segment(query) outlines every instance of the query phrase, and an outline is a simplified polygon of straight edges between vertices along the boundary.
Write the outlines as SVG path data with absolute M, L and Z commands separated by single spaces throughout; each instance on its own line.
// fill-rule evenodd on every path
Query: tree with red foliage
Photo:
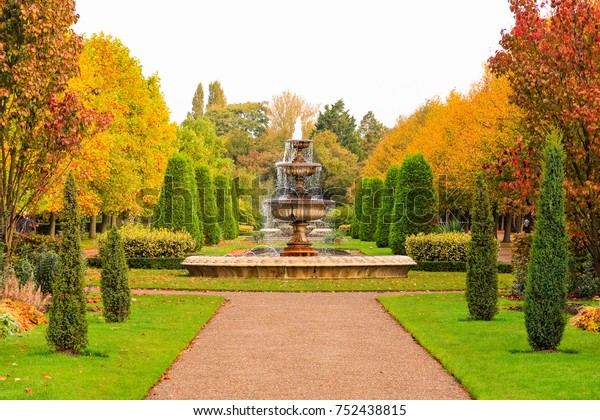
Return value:
M 65 167 L 64 162 L 75 154 L 82 138 L 89 130 L 96 127 L 95 112 L 85 109 L 75 96 L 67 93 L 67 81 L 79 73 L 78 59 L 83 43 L 82 38 L 74 33 L 71 28 L 78 19 L 73 0 L 23 0 L 0 2 L 0 115 L 0 162 L 2 167 L 0 174 L 0 218 L 3 240 L 6 245 L 7 256 L 10 257 L 14 247 L 13 235 L 19 214 L 34 203 Z
M 596 271 L 600 274 L 600 31 L 600 8 L 596 0 L 560 0 L 546 1 L 524 0 L 509 0 L 511 9 L 515 17 L 515 27 L 509 31 L 504 31 L 500 43 L 502 49 L 489 59 L 489 64 L 493 72 L 507 77 L 514 91 L 512 101 L 524 110 L 526 117 L 524 123 L 530 133 L 535 149 L 540 150 L 545 134 L 553 128 L 559 128 L 564 134 L 564 146 L 567 156 L 566 163 L 567 212 L 569 227 L 572 235 L 580 238 L 594 259 Z
M 539 191 L 539 177 L 541 172 L 541 168 L 537 156 L 536 149 L 523 143 L 523 138 L 519 138 L 514 147 L 502 151 L 500 156 L 496 162 L 484 164 L 483 168 L 494 178 L 498 186 L 498 190 L 502 193 L 502 205 L 505 212 L 522 215 L 534 212 L 535 206 L 535 199 Z

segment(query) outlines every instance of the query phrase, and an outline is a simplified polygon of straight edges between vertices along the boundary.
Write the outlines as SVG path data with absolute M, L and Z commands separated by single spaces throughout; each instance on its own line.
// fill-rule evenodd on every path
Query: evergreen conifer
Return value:
M 498 280 L 497 259 L 498 247 L 495 235 L 495 224 L 491 210 L 487 187 L 482 172 L 477 175 L 472 208 L 471 239 L 467 251 L 466 290 L 465 294 L 471 319 L 480 320 L 491 320 L 497 312 L 498 288 Z
M 195 168 L 196 181 L 198 187 L 199 199 L 200 219 L 202 219 L 206 244 L 211 245 L 217 245 L 221 237 L 221 232 L 218 220 L 218 212 L 214 184 L 208 166 L 204 165 L 200 165 Z
M 412 234 L 432 232 L 435 224 L 435 215 L 436 209 L 435 194 L 433 186 L 433 172 L 429 164 L 422 154 L 413 154 L 405 157 L 399 171 L 394 200 L 394 222 L 390 228 L 389 245 L 394 254 L 406 254 L 405 241 L 406 237 Z
M 198 192 L 195 175 L 191 160 L 183 154 L 175 154 L 169 158 L 163 184 L 155 214 L 155 228 L 166 228 L 173 231 L 186 230 L 190 233 L 196 242 L 197 249 L 201 248 L 204 242 L 203 229 L 202 223 L 198 216 Z
M 381 198 L 381 206 L 377 215 L 377 223 L 375 237 L 377 247 L 382 248 L 388 247 L 389 233 L 392 220 L 392 216 L 394 208 L 394 192 L 396 187 L 400 166 L 394 165 L 388 169 Z
M 69 172 L 64 189 L 64 202 L 61 214 L 62 242 L 60 246 L 57 276 L 52 287 L 52 300 L 49 313 L 49 323 L 46 334 L 48 344 L 55 351 L 74 354 L 80 353 L 87 345 L 86 298 L 84 288 L 84 266 L 81 245 L 81 226 L 74 175 Z
M 123 322 L 129 317 L 131 296 L 130 290 L 128 282 L 127 265 L 122 239 L 117 229 L 114 226 L 108 233 L 107 240 L 101 250 L 102 269 L 100 283 L 103 303 L 105 308 L 104 317 L 107 322 Z
M 555 350 L 561 341 L 565 326 L 564 306 L 566 302 L 566 283 L 568 262 L 567 239 L 564 200 L 565 202 L 564 177 L 564 153 L 561 143 L 562 137 L 559 132 L 554 131 L 547 136 L 547 144 L 544 150 L 544 159 L 539 199 L 536 204 L 536 221 L 528 269 L 528 276 L 525 288 L 524 314 L 529 344 L 535 350 Z
M 361 241 L 374 241 L 377 224 L 377 215 L 381 205 L 381 201 L 383 186 L 383 181 L 377 177 L 370 177 L 365 179 L 364 191 L 362 201 L 362 211 L 363 223 L 360 224 L 359 231 L 359 237 Z
M 219 174 L 214 178 L 218 212 L 218 219 L 223 238 L 229 240 L 237 238 L 239 234 L 239 227 L 237 221 L 234 219 L 231 190 L 231 179 L 224 175 Z

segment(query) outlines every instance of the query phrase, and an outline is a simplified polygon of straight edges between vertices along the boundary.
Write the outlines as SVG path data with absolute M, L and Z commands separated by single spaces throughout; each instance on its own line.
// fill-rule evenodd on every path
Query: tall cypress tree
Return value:
M 477 175 L 472 210 L 471 239 L 467 252 L 467 271 L 466 290 L 465 294 L 471 318 L 478 320 L 491 320 L 497 312 L 498 288 L 497 254 L 498 248 L 495 236 L 495 225 L 490 205 L 487 187 L 481 172 Z
M 360 224 L 359 231 L 359 237 L 361 241 L 374 241 L 377 224 L 377 217 L 378 211 L 381 206 L 381 201 L 383 186 L 383 181 L 377 177 L 370 177 L 365 179 L 364 192 L 362 200 L 362 211 L 363 223 Z
M 406 254 L 405 241 L 406 237 L 412 234 L 432 232 L 434 227 L 436 207 L 433 185 L 433 172 L 429 164 L 421 153 L 405 156 L 400 169 L 394 202 L 394 215 L 395 221 L 390 228 L 389 246 L 394 254 Z
M 388 246 L 390 228 L 392 221 L 394 206 L 394 194 L 396 187 L 400 166 L 394 165 L 388 169 L 381 198 L 381 206 L 377 215 L 377 223 L 375 237 L 377 247 L 383 248 Z
M 59 252 L 58 272 L 52 288 L 52 301 L 49 313 L 49 323 L 46 336 L 49 345 L 54 351 L 76 354 L 82 351 L 87 345 L 86 298 L 84 288 L 84 266 L 80 240 L 81 226 L 74 175 L 69 172 L 64 189 L 64 202 L 61 214 L 62 240 Z
M 194 96 L 192 100 L 192 106 L 191 117 L 195 119 L 202 117 L 204 114 L 204 92 L 203 88 L 202 83 L 199 83 L 195 92 Z
M 219 243 L 221 236 L 221 232 L 218 220 L 218 211 L 214 185 L 212 179 L 209 168 L 204 165 L 200 165 L 195 168 L 195 173 L 199 196 L 199 201 L 200 217 L 203 222 L 204 232 L 206 244 L 215 245 Z
M 198 192 L 195 175 L 191 160 L 183 154 L 173 154 L 168 161 L 163 184 L 155 214 L 155 228 L 166 228 L 174 231 L 185 230 L 189 232 L 196 242 L 198 250 L 204 244 L 203 227 L 198 215 Z
M 239 227 L 237 221 L 234 219 L 231 192 L 231 179 L 224 175 L 217 175 L 215 178 L 215 186 L 218 211 L 218 218 L 223 238 L 229 240 L 237 238 L 239 234 Z
M 560 343 L 565 327 L 564 306 L 566 302 L 566 283 L 568 264 L 568 251 L 564 201 L 565 200 L 564 181 L 564 152 L 561 144 L 562 136 L 556 131 L 549 134 L 544 152 L 544 160 L 539 198 L 536 207 L 536 220 L 525 291 L 524 314 L 529 343 L 534 350 L 555 350 Z
M 122 322 L 129 317 L 131 296 L 129 284 L 128 285 L 127 263 L 122 240 L 117 228 L 113 227 L 108 234 L 107 240 L 101 249 L 102 269 L 100 283 L 103 303 L 105 308 L 104 317 L 107 322 Z
M 226 106 L 227 102 L 225 94 L 223 89 L 219 81 L 214 81 L 209 84 L 209 91 L 208 100 L 206 108 L 207 112 L 208 111 L 213 108 L 222 108 Z

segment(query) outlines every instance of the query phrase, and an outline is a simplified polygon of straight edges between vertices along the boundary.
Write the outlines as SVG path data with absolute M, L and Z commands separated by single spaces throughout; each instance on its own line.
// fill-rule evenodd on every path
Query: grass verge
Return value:
M 528 344 L 522 311 L 501 310 L 494 320 L 489 322 L 467 320 L 468 312 L 463 294 L 432 294 L 425 295 L 382 296 L 378 299 L 394 317 L 469 390 L 472 396 L 478 399 L 569 399 L 600 399 L 600 390 L 597 385 L 600 378 L 597 367 L 600 363 L 600 334 L 581 331 L 568 325 L 558 352 L 531 352 Z M 501 305 L 511 306 L 515 303 L 501 299 Z
M 429 272 L 411 271 L 408 278 L 384 279 L 354 279 L 332 280 L 320 279 L 298 280 L 270 279 L 214 279 L 195 277 L 190 277 L 186 270 L 163 270 L 129 269 L 129 279 L 131 288 L 186 290 L 229 290 L 252 291 L 289 291 L 293 292 L 310 291 L 436 291 L 465 290 L 466 274 L 459 272 Z M 87 275 L 87 284 L 99 286 L 100 269 L 89 269 Z M 513 276 L 509 274 L 499 274 L 499 287 L 504 288 L 510 286 L 513 281 Z
M 141 399 L 160 378 L 176 357 L 190 342 L 222 303 L 222 298 L 206 296 L 136 296 L 132 306 L 131 319 L 118 325 L 106 323 L 99 312 L 89 313 L 89 344 L 83 356 L 76 357 L 52 353 L 47 346 L 45 338 L 46 324 L 21 335 L 0 340 L 0 399 L 55 399 L 59 400 L 80 399 Z

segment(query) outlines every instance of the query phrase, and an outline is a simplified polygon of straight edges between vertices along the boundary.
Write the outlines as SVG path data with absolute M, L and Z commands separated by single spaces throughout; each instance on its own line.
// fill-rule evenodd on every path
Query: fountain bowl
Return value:
M 312 140 L 306 139 L 292 139 L 286 141 L 291 144 L 292 147 L 296 149 L 305 149 L 309 147 L 313 142 Z
M 298 221 L 305 222 L 322 219 L 325 216 L 327 207 L 334 205 L 335 201 L 329 200 L 313 199 L 309 197 L 299 196 L 290 196 L 288 197 L 281 197 L 268 200 L 273 217 L 280 220 L 293 222 Z
M 185 259 L 181 264 L 188 269 L 191 276 L 209 278 L 241 278 L 318 279 L 394 278 L 406 278 L 410 269 L 417 264 L 409 256 L 329 256 L 295 257 L 267 256 L 236 257 L 230 256 L 219 257 L 207 256 L 192 256 Z
M 287 174 L 294 177 L 306 177 L 315 174 L 318 169 L 321 168 L 321 165 L 317 163 L 301 162 L 280 162 L 276 164 L 276 168 L 284 168 Z

